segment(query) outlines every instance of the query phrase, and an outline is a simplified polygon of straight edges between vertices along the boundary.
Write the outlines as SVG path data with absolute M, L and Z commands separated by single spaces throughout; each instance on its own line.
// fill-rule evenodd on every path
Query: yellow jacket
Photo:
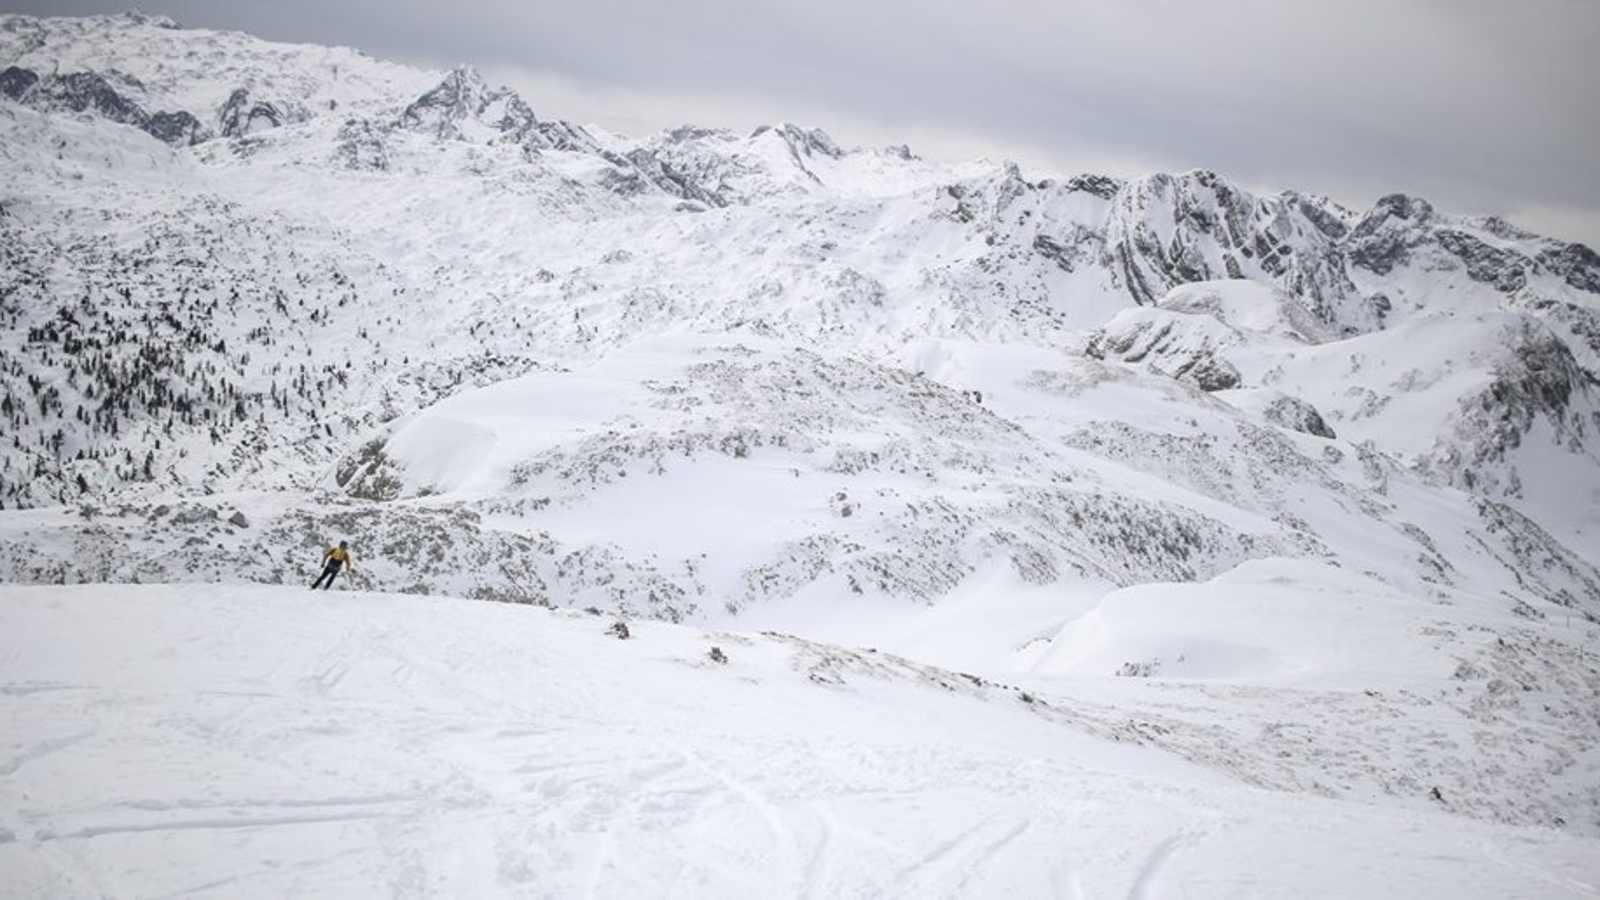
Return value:
M 351 564 L 351 556 L 347 550 L 339 547 L 334 547 L 325 552 L 325 561 L 336 561 L 346 565 Z

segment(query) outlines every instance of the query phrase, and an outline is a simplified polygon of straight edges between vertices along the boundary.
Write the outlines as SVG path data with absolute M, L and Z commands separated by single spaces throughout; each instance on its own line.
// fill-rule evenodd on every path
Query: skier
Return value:
M 330 588 L 335 577 L 345 565 L 349 565 L 353 569 L 353 565 L 346 541 L 341 540 L 337 546 L 326 551 L 324 555 L 325 566 L 321 574 L 311 587 L 314 591 L 320 587 L 325 590 Z

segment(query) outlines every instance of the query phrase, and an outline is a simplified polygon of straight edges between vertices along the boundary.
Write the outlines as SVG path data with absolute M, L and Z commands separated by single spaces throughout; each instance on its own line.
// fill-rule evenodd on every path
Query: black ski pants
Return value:
M 312 585 L 312 589 L 318 589 L 319 587 L 325 590 L 330 587 L 335 577 L 340 571 L 342 567 L 342 562 L 338 560 L 329 560 L 326 565 L 322 573 Z

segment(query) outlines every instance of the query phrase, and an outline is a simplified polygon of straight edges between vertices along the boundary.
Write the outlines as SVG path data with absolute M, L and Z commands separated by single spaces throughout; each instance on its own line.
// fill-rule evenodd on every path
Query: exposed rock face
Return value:
M 1283 396 L 1275 400 L 1266 407 L 1264 414 L 1268 421 L 1292 430 L 1333 440 L 1338 436 L 1328 425 L 1315 407 L 1295 397 Z
M 0 74 L 0 93 L 27 106 L 47 112 L 91 113 L 116 123 L 134 126 L 164 142 L 176 146 L 186 146 L 198 143 L 210 137 L 194 116 L 185 111 L 148 113 L 135 102 L 118 91 L 100 74 L 86 71 L 40 77 L 33 71 L 12 66 Z
M 1081 191 L 1106 200 L 1112 199 L 1122 188 L 1124 184 L 1122 180 L 1103 175 L 1089 174 L 1083 174 L 1068 179 L 1064 186 L 1067 192 Z
M 1559 275 L 1572 287 L 1585 292 L 1600 294 L 1600 255 L 1586 245 L 1575 243 L 1570 243 L 1541 251 L 1537 258 L 1539 263 Z
M 819 174 L 828 165 L 853 153 L 884 153 L 905 163 L 914 160 L 894 155 L 894 151 L 844 151 L 822 130 L 786 124 L 761 126 L 745 137 L 727 130 L 686 126 L 667 130 L 627 151 L 606 150 L 601 153 L 619 169 L 611 179 L 618 192 L 635 193 L 640 187 L 657 189 L 700 206 L 721 207 L 752 204 L 787 194 L 802 194 L 825 186 L 825 179 Z
M 1505 334 L 1505 341 L 1512 351 L 1509 359 L 1496 369 L 1494 379 L 1483 391 L 1463 399 L 1453 435 L 1442 437 L 1426 463 L 1458 486 L 1490 495 L 1518 496 L 1520 489 L 1518 470 L 1508 466 L 1514 452 L 1540 422 L 1547 426 L 1558 447 L 1593 454 L 1600 428 L 1600 385 L 1577 363 L 1569 347 L 1540 322 L 1526 319 Z
M 1241 378 L 1237 369 L 1229 361 L 1213 356 L 1197 356 L 1181 364 L 1171 373 L 1174 378 L 1190 381 L 1203 391 L 1214 392 L 1233 388 L 1241 385 Z
M 149 117 L 137 104 L 120 94 L 99 74 L 91 72 L 75 72 L 40 79 L 25 96 L 25 101 L 37 108 L 50 111 L 93 112 L 111 121 L 142 127 Z
M 1490 283 L 1503 292 L 1510 293 L 1521 289 L 1527 282 L 1527 268 L 1532 262 L 1526 257 L 1514 252 L 1498 249 L 1466 233 L 1448 229 L 1440 229 L 1435 232 L 1437 240 L 1448 251 L 1462 260 L 1469 276 L 1476 281 Z
M 442 138 L 459 138 L 460 134 L 457 124 L 463 120 L 477 115 L 486 105 L 485 95 L 489 89 L 475 69 L 462 67 L 451 71 L 441 83 L 411 103 L 400 115 L 398 125 L 409 129 L 429 131 Z
M 201 123 L 193 116 L 187 112 L 180 111 L 175 113 L 159 112 L 149 116 L 142 126 L 145 131 L 165 143 L 176 146 L 186 146 L 200 143 L 209 137 Z
M 610 176 L 609 185 L 613 191 L 625 195 L 635 195 L 654 188 L 685 200 L 696 201 L 711 206 L 726 206 L 730 201 L 720 193 L 706 190 L 699 181 L 676 168 L 656 151 L 644 148 L 637 148 L 624 155 L 608 151 L 601 154 L 616 168 Z
M 534 127 L 537 137 L 536 143 L 546 149 L 583 153 L 601 153 L 599 145 L 587 131 L 581 127 L 565 121 L 557 120 L 540 120 Z
M 765 134 L 772 133 L 781 137 L 787 145 L 791 155 L 802 168 L 806 158 L 814 156 L 823 156 L 836 159 L 843 156 L 843 152 L 832 138 L 820 128 L 807 129 L 791 123 L 783 123 L 777 126 L 762 125 L 755 129 L 750 138 L 758 138 Z
M 231 138 L 241 137 L 263 130 L 280 127 L 286 119 L 279 108 L 270 102 L 252 99 L 247 89 L 239 88 L 234 91 L 219 111 L 218 119 L 221 136 Z
M 1409 259 L 1409 251 L 1419 240 L 1418 228 L 1427 224 L 1433 216 L 1433 208 L 1425 201 L 1400 194 L 1393 194 L 1381 198 L 1368 213 L 1361 218 L 1349 234 L 1349 257 L 1352 264 L 1378 274 L 1387 274 Z
M 335 476 L 337 485 L 354 498 L 377 501 L 389 501 L 400 497 L 403 482 L 385 451 L 384 442 L 378 438 L 365 444 L 339 462 Z
M 1254 197 L 1207 170 L 1176 175 L 1157 175 L 1124 184 L 1112 197 L 1105 227 L 1101 263 L 1138 304 L 1153 305 L 1175 286 L 1191 282 L 1242 277 L 1262 277 L 1299 296 L 1327 322 L 1352 320 L 1353 297 L 1358 294 L 1346 271 L 1339 247 L 1353 214 L 1326 200 L 1287 192 L 1271 197 Z M 1363 330 L 1373 324 L 1361 319 L 1350 326 Z
M 1600 294 L 1600 258 L 1589 247 L 1544 239 L 1492 217 L 1477 219 L 1441 215 L 1425 200 L 1401 194 L 1386 195 L 1360 216 L 1327 200 L 1288 192 L 1269 197 L 1253 196 L 1208 171 L 1176 175 L 1158 175 L 1122 184 L 1100 183 L 1096 193 L 1111 204 L 1097 239 L 1096 260 L 1135 303 L 1151 305 L 1180 284 L 1224 278 L 1264 279 L 1302 299 L 1319 318 L 1345 335 L 1378 330 L 1390 323 L 1397 304 L 1427 302 L 1405 297 L 1404 272 L 1462 272 L 1466 280 L 1533 303 L 1567 288 Z M 1041 244 L 1052 259 L 1061 257 L 1056 248 Z M 1063 243 L 1054 235 L 1048 235 L 1051 245 Z
M 38 75 L 30 70 L 12 66 L 0 72 L 0 94 L 15 100 L 19 99 L 38 82 Z
M 1076 230 L 1059 239 L 1041 233 L 1034 238 L 1033 249 L 1041 255 L 1052 261 L 1062 270 L 1069 273 L 1076 270 L 1087 262 L 1093 259 L 1094 251 L 1099 246 L 1093 234 Z
M 521 142 L 536 134 L 537 118 L 531 109 L 517 93 L 506 87 L 491 88 L 476 70 L 470 67 L 460 67 L 450 72 L 440 84 L 414 101 L 401 113 L 398 122 L 401 127 L 430 133 L 442 139 L 466 140 L 469 129 L 475 126 L 491 130 L 497 137 L 514 142 Z M 544 143 L 541 135 L 535 142 Z

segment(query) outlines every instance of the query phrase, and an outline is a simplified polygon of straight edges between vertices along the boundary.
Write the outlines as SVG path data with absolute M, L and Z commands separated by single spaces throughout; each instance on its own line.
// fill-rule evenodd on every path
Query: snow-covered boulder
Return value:
M 1288 429 L 1323 438 L 1334 439 L 1337 435 L 1314 406 L 1296 397 L 1278 394 L 1267 401 L 1260 412 L 1267 421 Z
M 1244 340 L 1238 331 L 1209 315 L 1180 313 L 1158 309 L 1131 309 L 1120 313 L 1089 338 L 1085 352 L 1093 358 L 1113 360 L 1142 367 L 1146 370 L 1192 384 L 1201 390 L 1211 392 L 1238 387 L 1241 381 L 1239 371 L 1221 354 L 1225 349 Z
M 1157 306 L 1126 309 L 1090 336 L 1085 349 L 1090 356 L 1139 365 L 1147 370 L 1188 382 L 1205 391 L 1228 390 L 1242 385 L 1240 370 L 1228 358 L 1230 350 L 1248 345 L 1272 346 L 1323 342 L 1330 338 L 1325 326 L 1299 301 L 1270 286 L 1248 281 L 1216 281 L 1175 287 Z

